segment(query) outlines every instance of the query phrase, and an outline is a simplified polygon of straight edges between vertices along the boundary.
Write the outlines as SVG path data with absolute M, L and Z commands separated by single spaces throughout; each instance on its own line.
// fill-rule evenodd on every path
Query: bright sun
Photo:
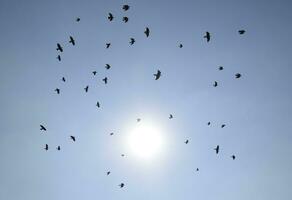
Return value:
M 147 159 L 157 157 L 157 156 L 161 151 L 162 150 L 163 142 L 161 134 L 159 130 L 153 126 L 149 125 L 150 124 L 145 124 L 141 122 L 141 125 L 140 123 L 130 132 L 128 140 L 128 144 L 132 153 L 136 156 L 140 158 Z

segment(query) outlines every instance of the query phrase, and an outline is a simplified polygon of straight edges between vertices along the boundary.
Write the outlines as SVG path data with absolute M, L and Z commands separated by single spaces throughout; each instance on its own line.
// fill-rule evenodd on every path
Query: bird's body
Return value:
M 217 81 L 215 81 L 213 85 L 215 87 L 219 86 L 218 85 Z
M 47 151 L 48 151 L 48 148 L 49 150 L 48 144 L 46 144 L 44 149 Z
M 72 43 L 73 47 L 75 45 L 75 41 L 73 37 L 71 35 L 70 38 L 69 43 Z
M 219 145 L 217 145 L 216 148 L 213 149 L 216 151 L 216 154 L 220 153 L 219 152 Z
M 125 16 L 124 18 L 123 16 L 123 20 L 126 24 L 128 22 L 129 18 Z
M 137 118 L 137 122 L 140 122 L 142 120 L 139 118 Z
M 106 43 L 106 48 L 108 49 L 110 47 L 111 43 Z
M 173 115 L 171 113 L 169 116 L 169 119 L 172 119 L 173 117 Z
M 146 26 L 144 33 L 146 36 L 147 37 L 149 37 L 150 33 L 150 29 L 147 27 Z
M 60 94 L 60 90 L 61 89 L 57 88 L 55 90 L 57 94 Z
M 112 131 L 110 134 L 111 136 L 115 134 L 113 133 Z
M 206 32 L 204 38 L 206 38 L 207 42 L 209 42 L 211 37 L 210 33 L 208 32 Z
M 243 30 L 239 30 L 238 33 L 241 35 L 245 33 L 247 31 Z
M 108 171 L 107 174 L 108 175 L 112 172 Z
M 179 44 L 179 48 L 182 48 L 183 46 L 183 44 Z
M 106 64 L 105 67 L 107 70 L 111 68 L 112 67 L 108 64 Z
M 80 18 L 78 16 L 76 19 L 76 22 L 79 22 L 80 20 Z
M 189 142 L 189 140 L 187 140 L 186 139 L 185 144 L 188 144 Z
M 106 85 L 107 83 L 108 78 L 106 77 L 102 79 L 102 82 L 103 80 Z
M 96 106 L 99 108 L 100 108 L 100 104 L 97 100 Z
M 155 78 L 155 80 L 158 80 L 161 76 L 161 71 L 159 70 L 158 69 L 156 74 L 154 74 Z
M 218 68 L 220 71 L 224 69 L 223 66 L 219 66 Z
M 61 150 L 60 146 L 58 146 L 57 149 L 59 152 Z
M 73 142 L 74 141 L 75 143 L 76 139 L 75 136 L 70 136 L 70 140 L 71 138 Z
M 123 5 L 122 9 L 125 11 L 129 10 L 130 6 L 128 5 Z
M 209 126 L 211 123 L 212 122 L 208 122 L 207 125 Z
M 40 130 L 44 131 L 48 130 L 42 125 L 40 125 Z
M 87 85 L 84 89 L 87 94 L 89 87 L 89 86 Z
M 62 77 L 62 81 L 65 82 L 66 82 L 66 81 L 65 77 Z
M 111 12 L 110 14 L 109 12 L 108 17 L 109 21 L 111 21 L 115 18 L 114 17 Z
M 122 184 L 119 184 L 120 188 L 123 188 L 124 187 L 124 183 L 120 183 Z
M 97 74 L 97 71 L 94 71 L 92 72 L 94 76 Z
M 236 157 L 235 156 L 235 155 L 232 155 L 231 157 L 234 161 Z
M 240 78 L 241 76 L 240 72 L 239 74 L 238 72 L 236 75 L 235 73 L 235 78 Z
M 196 171 L 199 171 L 199 168 L 196 168 Z
M 221 128 L 223 128 L 227 125 L 225 124 L 223 124 L 222 123 Z
M 134 38 L 130 38 L 130 43 L 129 41 L 130 45 L 133 45 L 135 43 L 135 39 Z
M 58 43 L 57 42 L 57 46 L 56 50 L 62 52 L 63 52 L 63 50 L 62 46 Z
M 58 54 L 57 58 L 60 62 L 61 60 L 61 56 L 59 55 Z

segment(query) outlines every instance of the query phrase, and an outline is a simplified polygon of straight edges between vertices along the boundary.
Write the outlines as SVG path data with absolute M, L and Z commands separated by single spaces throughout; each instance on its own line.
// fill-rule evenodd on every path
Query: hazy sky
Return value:
M 131 199 L 150 200 L 191 200 L 195 199 L 214 200 L 268 200 L 292 198 L 292 152 L 291 148 L 292 132 L 291 35 L 292 1 L 228 0 L 164 0 L 131 1 L 107 0 L 33 0 L 0 0 L 0 111 L 0 199 L 11 200 L 78 200 L 82 199 L 127 200 Z M 160 129 L 165 139 L 163 154 L 149 162 L 132 157 L 125 144 L 125 138 L 129 130 L 135 126 L 138 117 Z M 56 47 L 57 41 L 63 45 L 62 61 L 58 63 Z M 207 43 L 202 37 L 207 30 L 212 34 L 211 42 Z M 161 80 L 155 81 L 153 75 L 159 68 L 162 72 Z M 112 12 L 115 17 L 112 23 L 107 20 L 107 12 Z M 70 34 L 76 39 L 76 46 L 72 46 L 68 41 Z M 150 37 L 146 38 L 143 32 L 147 25 L 151 31 Z M 120 8 L 126 3 L 132 7 L 126 13 Z M 39 130 L 39 124 L 44 124 L 48 130 L 45 134 Z M 213 149 L 218 143 L 222 149 L 217 156 Z M 76 135 L 77 141 L 73 145 L 69 135 Z M 130 18 L 126 25 L 121 20 L 124 15 Z M 133 37 L 137 42 L 131 47 L 128 40 Z M 105 86 L 101 79 L 107 76 L 110 80 Z M 105 42 L 112 42 L 111 49 L 105 49 Z M 236 32 L 240 29 L 246 29 L 246 34 L 240 35 Z M 242 73 L 242 78 L 234 79 L 234 73 Z M 47 153 L 43 148 L 47 142 L 51 147 Z M 53 90 L 58 87 L 62 93 L 58 96 Z M 113 67 L 109 70 L 104 69 L 106 62 Z M 100 101 L 101 109 L 95 108 L 96 101 Z M 215 80 L 220 84 L 216 89 L 212 85 Z M 233 153 L 238 157 L 234 162 L 230 157 Z M 126 184 L 122 190 L 117 186 L 122 182 Z M 89 92 L 85 93 L 83 88 L 89 84 Z M 174 119 L 168 120 L 169 113 L 173 113 Z M 220 65 L 224 66 L 224 71 L 217 71 Z M 227 125 L 224 129 L 219 128 L 223 122 Z M 110 176 L 105 176 L 108 169 L 112 172 Z M 191 140 L 188 145 L 183 144 L 186 139 Z M 54 149 L 61 144 L 61 152 Z M 76 17 L 82 18 L 79 23 L 75 22 Z M 67 80 L 65 84 L 61 80 L 63 75 Z M 178 48 L 179 43 L 183 43 L 184 48 Z M 209 121 L 213 124 L 209 127 L 205 124 Z M 125 153 L 127 157 L 120 157 L 121 153 Z M 98 75 L 91 75 L 95 69 Z M 115 132 L 111 138 L 109 132 Z

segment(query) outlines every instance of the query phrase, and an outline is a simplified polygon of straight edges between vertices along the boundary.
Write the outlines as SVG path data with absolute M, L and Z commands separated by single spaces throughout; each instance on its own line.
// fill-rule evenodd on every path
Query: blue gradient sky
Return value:
M 155 200 L 199 199 L 210 200 L 257 200 L 292 199 L 292 167 L 291 133 L 292 129 L 291 40 L 292 1 L 229 0 L 133 1 L 70 0 L 32 1 L 0 0 L 0 93 L 0 200 L 58 200 L 65 199 L 76 200 L 85 199 L 124 200 L 128 199 Z M 166 143 L 163 155 L 147 163 L 130 156 L 124 144 L 127 133 L 135 124 L 138 117 L 144 122 L 152 123 L 161 129 Z M 57 53 L 55 49 L 57 41 L 63 45 L 62 63 L 56 60 Z M 159 81 L 154 81 L 153 73 L 159 68 L 163 75 Z M 213 36 L 208 44 L 202 37 L 206 30 Z M 77 40 L 75 48 L 67 43 L 70 34 Z M 107 19 L 107 12 L 112 12 L 116 18 L 110 24 Z M 219 143 L 222 151 L 217 156 L 212 149 Z M 39 131 L 39 124 L 45 124 L 48 130 L 45 134 Z M 132 6 L 128 12 L 122 11 L 121 6 L 126 3 Z M 151 31 L 150 37 L 146 38 L 143 32 L 147 25 Z M 78 141 L 74 144 L 68 139 L 69 135 L 75 135 Z M 129 46 L 129 37 L 135 37 L 136 44 Z M 124 15 L 130 18 L 126 25 L 120 20 Z M 107 75 L 110 82 L 105 86 L 101 80 Z M 236 81 L 234 75 L 237 71 L 244 76 Z M 51 148 L 47 153 L 42 149 L 47 142 Z M 238 29 L 246 29 L 246 35 L 238 35 Z M 105 42 L 112 42 L 111 49 L 105 49 Z M 113 67 L 106 72 L 104 66 L 107 62 Z M 122 190 L 117 187 L 122 181 L 127 185 Z M 54 90 L 58 86 L 61 90 L 61 95 L 56 95 Z M 98 110 L 95 106 L 97 99 L 103 107 Z M 211 86 L 216 79 L 220 85 L 216 88 Z M 168 120 L 169 112 L 174 114 L 174 120 Z M 230 157 L 233 153 L 238 157 L 234 162 Z M 89 84 L 89 92 L 85 93 L 83 88 Z M 54 150 L 57 145 L 61 145 L 61 152 Z M 61 82 L 62 75 L 68 79 L 66 83 Z M 219 64 L 225 67 L 223 71 L 218 71 Z M 98 73 L 95 78 L 91 73 L 95 69 Z M 80 23 L 74 22 L 78 15 L 81 19 Z M 224 129 L 219 128 L 222 123 L 228 124 Z M 184 139 L 190 139 L 190 143 L 185 146 Z M 178 49 L 179 43 L 184 43 L 184 48 Z M 115 137 L 109 137 L 109 132 L 115 132 Z M 109 170 L 113 173 L 109 177 L 105 173 Z M 198 174 L 194 171 L 197 167 L 201 168 Z M 125 153 L 127 157 L 121 158 L 120 153 Z M 205 126 L 208 121 L 213 124 L 209 127 Z

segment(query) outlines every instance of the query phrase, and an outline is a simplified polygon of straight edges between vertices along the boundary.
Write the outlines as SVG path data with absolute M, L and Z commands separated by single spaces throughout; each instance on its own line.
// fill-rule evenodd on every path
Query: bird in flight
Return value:
M 99 108 L 100 108 L 100 104 L 97 100 L 96 106 Z
M 78 16 L 76 19 L 76 22 L 79 22 L 80 20 L 80 18 Z
M 61 60 L 61 56 L 59 55 L 58 54 L 57 58 L 60 62 Z
M 199 171 L 199 168 L 196 168 L 196 171 Z
M 221 128 L 223 128 L 227 125 L 225 124 L 223 124 L 222 123 Z
M 109 48 L 111 44 L 112 43 L 106 43 L 106 48 Z
M 147 38 L 148 36 L 149 38 L 150 31 L 148 27 L 146 27 L 144 32 Z
M 87 94 L 89 87 L 89 86 L 87 85 L 84 89 Z
M 219 66 L 218 68 L 220 71 L 224 69 L 223 66 Z
M 111 68 L 112 67 L 108 64 L 107 63 L 105 67 L 107 70 Z
M 241 76 L 240 72 L 239 74 L 238 72 L 236 75 L 235 73 L 235 78 L 240 78 Z
M 203 37 L 206 38 L 207 42 L 209 42 L 211 37 L 209 32 L 206 32 L 205 36 Z
M 44 131 L 48 130 L 42 125 L 40 125 L 40 130 Z
M 56 50 L 62 52 L 63 52 L 63 50 L 62 46 L 58 43 L 57 42 L 57 46 Z
M 65 77 L 62 77 L 62 81 L 65 82 L 66 82 L 66 81 Z
M 128 5 L 123 5 L 122 9 L 125 11 L 129 10 L 130 6 Z
M 59 152 L 61 150 L 60 146 L 59 146 L 56 148 Z
M 209 126 L 211 123 L 212 122 L 208 122 L 207 125 Z
M 235 155 L 232 155 L 231 157 L 234 161 L 236 157 L 235 156 Z
M 158 69 L 156 74 L 152 74 L 155 76 L 155 80 L 158 80 L 161 76 L 161 71 L 159 70 Z
M 173 115 L 171 113 L 169 116 L 169 119 L 172 119 L 173 117 Z
M 128 22 L 129 18 L 125 16 L 124 18 L 123 16 L 123 20 L 126 24 Z
M 213 149 L 216 151 L 216 154 L 220 153 L 219 152 L 219 145 L 217 145 L 216 148 Z
M 112 21 L 114 18 L 111 12 L 110 14 L 109 12 L 108 17 L 109 21 Z
M 102 79 L 102 82 L 103 80 L 106 85 L 107 83 L 108 78 L 106 77 Z
M 126 155 L 122 154 L 120 155 L 123 157 Z
M 94 76 L 98 73 L 95 71 L 92 72 Z
M 124 187 L 124 183 L 120 183 L 122 184 L 119 184 L 120 188 L 123 188 Z
M 237 32 L 241 35 L 245 33 L 245 30 L 240 30 Z
M 110 134 L 111 136 L 115 134 L 113 133 L 112 131 Z
M 187 140 L 186 139 L 185 144 L 188 144 L 189 142 L 189 140 Z
M 54 90 L 58 93 L 56 94 L 60 94 L 60 90 L 61 89 L 57 88 Z
M 129 41 L 130 45 L 133 45 L 135 43 L 135 39 L 134 38 L 130 38 L 130 43 Z
M 48 151 L 48 148 L 49 150 L 48 144 L 46 144 L 44 149 L 47 151 Z
M 215 87 L 219 86 L 218 85 L 217 81 L 215 81 L 213 85 Z
M 108 171 L 107 174 L 108 175 L 112 172 Z
M 69 43 L 72 43 L 73 47 L 75 45 L 75 41 L 73 37 L 71 35 L 70 38 Z
M 142 120 L 139 118 L 137 118 L 137 122 L 140 122 Z
M 75 142 L 76 141 L 75 136 L 70 136 L 71 139 Z
M 183 46 L 183 44 L 179 44 L 179 48 L 182 48 Z

